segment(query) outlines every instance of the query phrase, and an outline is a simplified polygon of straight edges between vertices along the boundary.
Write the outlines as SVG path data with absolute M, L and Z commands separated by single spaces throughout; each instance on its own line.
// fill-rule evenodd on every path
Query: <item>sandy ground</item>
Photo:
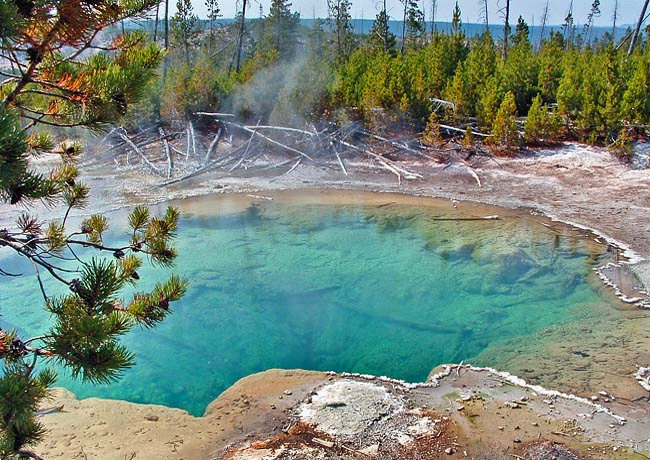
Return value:
M 85 168 L 86 181 L 93 186 L 91 207 L 103 212 L 138 203 L 155 203 L 192 196 L 236 192 L 260 196 L 274 190 L 318 188 L 392 192 L 480 202 L 529 210 L 592 229 L 614 243 L 636 263 L 631 267 L 646 286 L 650 286 L 650 263 L 640 259 L 650 259 L 650 172 L 631 169 L 601 149 L 569 145 L 557 151 L 539 152 L 511 159 L 475 159 L 472 165 L 481 180 L 481 185 L 460 165 L 444 165 L 433 162 L 414 162 L 408 166 L 423 175 L 423 180 L 398 183 L 396 178 L 360 160 L 346 163 L 350 176 L 345 176 L 336 166 L 302 165 L 289 174 L 260 177 L 229 176 L 216 171 L 174 186 L 158 187 L 160 179 L 143 175 L 139 165 L 115 170 L 104 165 Z M 295 414 L 300 402 L 308 401 L 310 394 L 337 377 L 299 371 L 273 371 L 244 379 L 222 395 L 208 409 L 204 418 L 194 418 L 179 410 L 94 399 L 78 401 L 68 393 L 58 391 L 49 406 L 65 404 L 65 411 L 42 417 L 51 434 L 37 450 L 49 458 L 130 459 L 183 459 L 222 458 L 228 445 L 237 445 L 228 458 L 367 458 L 362 454 L 312 444 L 310 433 L 286 427 L 301 423 Z M 534 449 L 544 440 L 558 442 L 579 453 L 580 458 L 613 458 L 623 451 L 622 458 L 634 458 L 626 449 L 648 452 L 648 400 L 617 399 L 612 410 L 627 418 L 627 423 L 620 427 L 611 416 L 590 413 L 594 408 L 560 397 L 561 403 L 531 394 L 536 392 L 505 383 L 501 377 L 485 372 L 463 370 L 460 376 L 443 379 L 439 390 L 405 390 L 401 400 L 407 408 L 426 407 L 451 421 L 440 436 L 445 442 L 419 447 L 406 443 L 411 448 L 453 449 L 453 456 L 472 451 L 476 459 L 482 450 L 500 451 L 507 449 L 518 458 L 535 458 L 523 447 Z M 244 449 L 264 450 L 265 445 L 250 446 L 250 442 L 280 436 L 285 427 L 296 447 L 308 442 L 314 456 L 294 455 L 261 457 Z M 16 217 L 15 209 L 0 209 L 0 223 Z M 523 397 L 534 399 L 535 404 L 518 404 L 515 410 L 510 403 Z M 391 455 L 377 458 L 410 458 L 396 447 Z M 423 439 L 437 435 L 436 427 L 422 433 Z M 56 211 L 40 210 L 41 216 L 56 217 Z M 335 446 L 340 446 L 336 436 L 329 435 Z M 635 357 L 648 360 L 647 351 Z M 274 440 L 273 446 L 281 445 L 284 439 Z
M 63 411 L 42 415 L 41 420 L 49 431 L 46 440 L 35 449 L 46 458 L 120 460 L 128 459 L 179 460 L 207 459 L 216 447 L 253 438 L 259 433 L 267 433 L 281 430 L 286 424 L 286 414 L 298 401 L 297 397 L 283 394 L 286 390 L 301 395 L 310 390 L 312 385 L 321 383 L 325 374 L 315 372 L 301 371 L 270 370 L 264 373 L 248 376 L 220 395 L 207 409 L 204 417 L 193 417 L 184 411 L 163 406 L 137 404 L 93 398 L 79 400 L 69 391 L 56 389 L 46 407 L 63 407 Z

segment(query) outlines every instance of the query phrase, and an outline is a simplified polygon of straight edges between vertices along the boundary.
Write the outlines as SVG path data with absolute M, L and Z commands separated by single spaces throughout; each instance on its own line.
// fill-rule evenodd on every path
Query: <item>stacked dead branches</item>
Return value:
M 245 174 L 276 175 L 271 180 L 294 173 L 302 164 L 340 171 L 346 177 L 359 168 L 370 168 L 393 174 L 399 182 L 423 180 L 423 169 L 432 164 L 460 164 L 482 186 L 480 178 L 468 161 L 474 156 L 491 155 L 477 144 L 475 148 L 461 147 L 456 134 L 460 129 L 448 130 L 451 134 L 442 146 L 434 148 L 422 144 L 422 133 L 409 133 L 396 136 L 375 133 L 352 123 L 343 127 L 325 121 L 321 126 L 311 125 L 301 128 L 261 124 L 249 125 L 237 122 L 233 114 L 200 112 L 196 114 L 202 122 L 196 126 L 213 126 L 205 135 L 190 122 L 185 128 L 167 132 L 162 127 L 130 133 L 120 128 L 112 131 L 107 137 L 111 144 L 109 152 L 122 152 L 122 162 L 129 166 L 133 155 L 152 173 L 165 178 L 162 186 L 175 184 L 211 171 L 220 171 L 222 175 Z

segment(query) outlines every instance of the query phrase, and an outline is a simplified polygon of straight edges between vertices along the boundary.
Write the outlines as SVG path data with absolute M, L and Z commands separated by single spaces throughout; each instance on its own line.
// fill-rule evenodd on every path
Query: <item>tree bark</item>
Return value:
M 504 61 L 507 57 L 508 49 L 508 41 L 510 30 L 509 22 L 510 6 L 510 0 L 506 0 L 505 13 L 504 35 L 503 44 L 503 57 Z
M 539 46 L 538 49 L 541 49 L 542 44 L 544 40 L 544 34 L 546 26 L 548 19 L 549 4 L 550 0 L 547 0 L 545 7 L 544 14 L 543 14 L 541 27 L 540 36 Z
M 239 72 L 241 63 L 241 55 L 243 43 L 243 38 L 245 27 L 246 8 L 247 4 L 247 0 L 243 0 L 242 15 L 239 30 L 238 37 L 238 41 L 236 61 L 236 66 L 235 68 L 237 72 Z
M 642 24 L 645 18 L 646 11 L 648 7 L 650 0 L 645 0 L 642 8 L 641 13 L 633 34 L 628 52 L 628 55 L 631 55 L 633 52 L 637 42 Z
M 488 1 L 486 0 L 481 0 L 481 2 L 483 9 L 483 13 L 486 30 L 488 33 L 489 31 L 489 20 L 488 5 Z
M 403 23 L 402 31 L 401 54 L 404 54 L 405 48 L 406 23 L 407 17 L 408 0 L 400 0 L 404 2 L 404 6 Z
M 157 36 L 159 21 L 159 11 L 160 5 L 159 2 L 156 6 L 156 15 L 154 31 L 154 35 L 153 40 L 155 44 L 157 41 Z
M 165 36 L 165 49 L 167 50 L 169 47 L 169 0 L 165 0 L 165 16 L 164 20 Z

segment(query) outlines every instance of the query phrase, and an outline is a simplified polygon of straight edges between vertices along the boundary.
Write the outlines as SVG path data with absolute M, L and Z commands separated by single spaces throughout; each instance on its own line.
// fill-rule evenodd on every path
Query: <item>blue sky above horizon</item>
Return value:
M 538 25 L 541 21 L 546 0 L 511 0 L 511 15 L 515 20 L 520 14 L 531 25 Z M 327 0 L 294 0 L 292 9 L 301 13 L 302 18 L 327 17 Z M 616 24 L 631 24 L 636 22 L 641 8 L 641 0 L 619 0 L 619 17 Z M 356 18 L 373 19 L 381 7 L 382 0 L 353 0 L 352 16 Z M 569 0 L 550 0 L 549 15 L 549 24 L 563 24 L 569 5 Z M 480 22 L 479 0 L 458 0 L 462 13 L 463 22 L 469 23 Z M 615 0 L 601 0 L 601 15 L 595 19 L 595 24 L 601 26 L 611 25 Z M 574 16 L 576 24 L 585 24 L 593 0 L 574 0 Z M 438 0 L 436 21 L 445 22 L 450 21 L 455 0 Z M 219 2 L 224 18 L 234 17 L 236 11 L 240 8 L 241 0 L 223 0 Z M 499 9 L 506 0 L 488 0 L 490 23 L 500 23 Z M 267 15 L 271 0 L 251 0 L 249 7 L 251 12 L 249 17 L 258 17 L 260 4 Z M 387 6 L 392 19 L 400 19 L 401 9 L 399 0 L 387 0 Z M 206 16 L 205 0 L 192 0 L 196 12 L 201 18 Z M 431 0 L 420 0 L 420 5 L 425 5 L 427 20 L 431 17 Z M 175 0 L 170 0 L 170 15 L 175 11 Z

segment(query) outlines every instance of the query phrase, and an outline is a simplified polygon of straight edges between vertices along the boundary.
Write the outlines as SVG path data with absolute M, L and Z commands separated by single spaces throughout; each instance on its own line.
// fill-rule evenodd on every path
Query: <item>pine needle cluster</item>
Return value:
M 73 229 L 67 220 L 72 209 L 85 207 L 89 196 L 89 188 L 80 182 L 76 162 L 82 152 L 81 143 L 52 136 L 50 128 L 82 127 L 99 131 L 121 118 L 133 104 L 139 100 L 161 61 L 162 51 L 141 33 L 131 32 L 110 39 L 103 31 L 123 20 L 140 17 L 157 4 L 156 0 L 46 0 L 32 1 L 0 0 L 0 46 L 5 63 L 0 71 L 3 80 L 0 86 L 0 201 L 12 205 L 27 205 L 36 200 L 64 207 L 64 217 L 45 224 L 28 212 L 23 213 L 12 228 L 0 229 L 0 249 L 13 251 L 29 260 L 34 267 L 46 308 L 53 319 L 43 336 L 27 338 L 0 327 L 0 450 L 1 459 L 41 458 L 30 449 L 44 438 L 45 430 L 34 414 L 57 378 L 53 371 L 37 366 L 53 361 L 69 369 L 73 376 L 94 383 L 109 383 L 119 378 L 123 371 L 134 364 L 134 355 L 119 339 L 135 327 L 152 328 L 169 316 L 171 303 L 180 300 L 188 283 L 175 275 L 146 292 L 138 292 L 126 299 L 123 293 L 126 286 L 135 286 L 140 278 L 138 271 L 146 261 L 162 268 L 171 268 L 177 255 L 172 243 L 178 227 L 179 213 L 172 207 L 158 217 L 142 207 L 135 208 L 129 218 L 130 228 L 126 243 L 111 245 L 106 234 L 110 224 L 105 215 L 91 215 Z M 55 297 L 48 296 L 41 277 L 48 276 L 67 286 L 67 294 Z M 33 159 L 42 156 L 58 157 L 58 165 L 46 173 L 38 172 L 30 166 Z M 86 261 L 78 257 L 81 248 L 97 252 L 95 256 Z M 8 267 L 0 267 L 0 276 L 14 276 Z M 70 260 L 77 262 L 77 270 L 70 270 Z

